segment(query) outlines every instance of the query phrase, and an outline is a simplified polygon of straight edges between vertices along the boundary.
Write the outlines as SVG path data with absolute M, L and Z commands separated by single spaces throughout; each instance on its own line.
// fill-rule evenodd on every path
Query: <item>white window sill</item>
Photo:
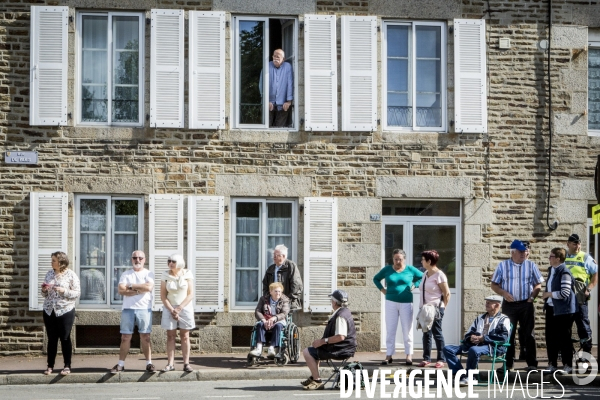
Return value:
M 295 130 L 258 130 L 236 129 L 221 131 L 221 140 L 231 142 L 258 142 L 281 143 L 296 143 L 301 141 L 302 133 Z

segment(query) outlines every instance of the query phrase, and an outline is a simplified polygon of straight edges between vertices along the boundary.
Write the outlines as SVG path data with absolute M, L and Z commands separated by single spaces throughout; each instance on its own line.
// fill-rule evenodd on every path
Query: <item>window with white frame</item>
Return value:
M 234 17 L 233 47 L 234 81 L 233 88 L 235 100 L 233 104 L 234 124 L 235 128 L 280 129 L 297 129 L 298 112 L 296 107 L 297 87 L 297 19 L 293 18 L 239 17 Z M 278 102 L 284 102 L 292 99 L 288 112 L 287 119 L 276 128 L 273 123 L 274 113 L 269 110 L 270 100 L 274 99 Z M 272 69 L 269 64 L 276 49 L 282 49 L 285 55 L 283 63 L 287 63 L 286 69 L 291 66 L 292 78 L 291 93 L 282 67 Z M 274 104 L 280 109 L 284 104 Z
M 385 129 L 396 130 L 446 131 L 446 24 L 439 22 L 404 22 L 384 21 L 382 52 L 383 56 L 384 116 Z
M 77 58 L 78 62 L 77 95 L 78 123 L 85 125 L 108 125 L 139 126 L 143 125 L 144 63 L 144 13 L 113 12 L 95 13 L 82 12 L 77 15 Z
M 101 308 L 122 303 L 122 296 L 118 294 L 118 284 L 121 274 L 132 267 L 131 260 L 132 251 L 143 248 L 143 207 L 144 203 L 142 197 L 125 197 L 90 195 L 76 196 L 75 222 L 76 236 L 75 242 L 76 256 L 76 268 L 79 273 L 81 284 L 81 291 L 80 304 L 85 307 Z
M 588 64 L 588 130 L 590 134 L 596 135 L 600 135 L 600 31 L 593 32 L 589 31 Z
M 297 228 L 297 202 L 292 200 L 242 199 L 234 199 L 232 203 L 232 263 L 233 267 L 232 276 L 232 290 L 233 306 L 239 308 L 249 308 L 254 309 L 262 293 L 262 280 L 267 267 L 273 263 L 272 257 L 275 246 L 283 243 L 288 249 L 288 258 L 296 261 L 297 247 L 297 240 L 296 236 Z

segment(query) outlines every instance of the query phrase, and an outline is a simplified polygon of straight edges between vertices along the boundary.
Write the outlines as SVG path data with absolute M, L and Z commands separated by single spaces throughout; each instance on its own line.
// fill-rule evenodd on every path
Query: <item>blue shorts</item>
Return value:
M 124 309 L 121 314 L 120 333 L 123 334 L 133 334 L 135 325 L 139 326 L 138 327 L 138 332 L 143 334 L 147 333 L 151 333 L 152 327 L 152 309 Z

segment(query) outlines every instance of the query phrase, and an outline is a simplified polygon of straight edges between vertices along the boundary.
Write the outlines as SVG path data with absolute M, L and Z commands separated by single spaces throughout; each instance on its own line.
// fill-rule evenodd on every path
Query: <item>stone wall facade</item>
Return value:
M 411 19 L 444 21 L 450 29 L 454 18 L 486 19 L 488 84 L 488 134 L 456 134 L 451 123 L 448 133 L 384 131 L 381 124 L 374 132 L 310 132 L 305 130 L 272 132 L 230 129 L 210 131 L 152 128 L 146 120 L 143 128 L 77 126 L 71 118 L 65 127 L 29 126 L 29 29 L 31 5 L 69 6 L 70 16 L 81 10 L 138 10 L 149 16 L 151 8 L 227 11 L 227 16 L 250 13 L 273 16 L 271 2 L 231 0 L 117 2 L 112 0 L 13 0 L 0 10 L 0 142 L 2 150 L 37 150 L 39 165 L 0 165 L 0 354 L 34 354 L 44 351 L 44 330 L 41 313 L 28 310 L 30 192 L 69 192 L 69 222 L 74 219 L 74 194 L 142 194 L 147 204 L 149 194 L 224 195 L 226 205 L 235 197 L 295 198 L 301 206 L 305 197 L 338 197 L 338 286 L 348 291 L 359 330 L 359 350 L 379 350 L 381 343 L 381 299 L 371 280 L 382 265 L 381 221 L 371 221 L 371 214 L 382 214 L 382 199 L 460 199 L 462 206 L 462 235 L 461 296 L 461 330 L 482 310 L 484 296 L 490 292 L 490 278 L 498 262 L 509 256 L 509 243 L 515 238 L 532 240 L 531 259 L 546 269 L 546 254 L 575 231 L 587 242 L 587 207 L 595 198 L 592 182 L 600 137 L 589 135 L 587 125 L 587 29 L 600 28 L 600 3 L 595 1 L 554 1 L 552 41 L 552 171 L 549 221 L 559 220 L 558 230 L 547 227 L 546 203 L 548 184 L 549 111 L 546 54 L 538 44 L 548 37 L 547 2 L 515 1 L 458 1 L 326 0 L 282 1 L 279 15 L 295 15 L 301 23 L 304 14 L 377 15 L 379 27 L 384 19 Z M 192 333 L 192 350 L 198 352 L 232 352 L 232 325 L 253 325 L 252 312 L 229 312 L 227 305 L 224 313 L 197 313 L 198 330 Z M 326 316 L 299 312 L 298 318 L 303 346 L 320 337 Z M 118 310 L 92 311 L 78 310 L 76 325 L 119 325 Z M 74 112 L 75 58 L 75 26 L 69 23 L 69 112 Z M 447 58 L 448 120 L 453 120 L 453 35 L 448 35 Z M 225 294 L 230 294 L 230 212 L 225 215 Z M 164 351 L 165 334 L 160 329 L 160 315 L 155 312 L 153 341 L 156 351 Z M 303 218 L 298 216 L 298 263 L 303 269 Z M 511 49 L 499 49 L 499 38 L 510 37 Z M 146 66 L 149 61 L 150 28 L 146 29 Z M 231 82 L 231 57 L 228 49 L 226 82 Z M 69 255 L 74 255 L 73 236 L 70 232 Z M 382 78 L 379 74 L 379 99 L 383 99 Z M 303 109 L 303 95 L 299 93 L 300 116 Z M 231 95 L 227 93 L 227 110 L 231 110 Z M 299 31 L 300 55 L 304 35 Z M 231 47 L 229 32 L 225 44 Z

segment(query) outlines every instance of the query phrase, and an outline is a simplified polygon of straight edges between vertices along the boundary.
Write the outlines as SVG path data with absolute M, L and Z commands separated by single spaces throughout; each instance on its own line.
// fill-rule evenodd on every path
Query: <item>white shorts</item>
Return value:
M 162 312 L 161 327 L 166 330 L 174 330 L 178 328 L 180 329 L 189 330 L 195 328 L 194 311 L 193 307 L 188 306 L 182 310 L 179 314 L 179 319 L 175 320 L 170 312 L 165 307 Z M 173 309 L 177 307 L 177 305 L 173 305 Z

